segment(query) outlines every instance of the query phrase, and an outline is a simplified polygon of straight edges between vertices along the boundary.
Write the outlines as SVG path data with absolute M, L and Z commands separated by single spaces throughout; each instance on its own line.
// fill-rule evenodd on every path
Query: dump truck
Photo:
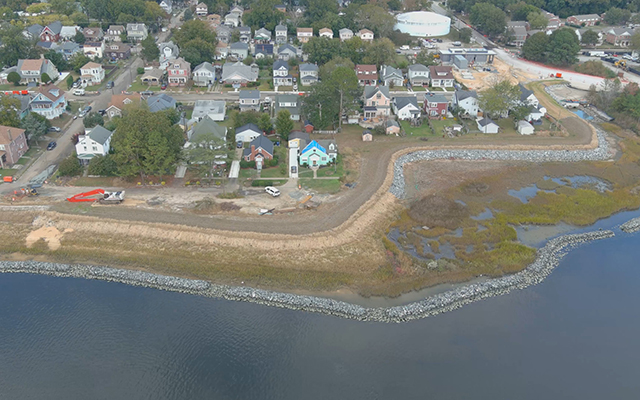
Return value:
M 118 204 L 123 202 L 125 197 L 125 191 L 108 192 L 103 189 L 96 189 L 91 191 L 77 194 L 67 199 L 67 201 L 72 202 L 97 202 L 105 204 Z

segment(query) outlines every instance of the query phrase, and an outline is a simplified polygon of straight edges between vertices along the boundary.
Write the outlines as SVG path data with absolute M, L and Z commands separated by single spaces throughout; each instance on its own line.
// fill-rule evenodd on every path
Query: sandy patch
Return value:
M 60 241 L 64 233 L 72 232 L 74 230 L 69 228 L 61 232 L 54 226 L 46 226 L 30 232 L 26 239 L 26 243 L 27 247 L 32 247 L 35 243 L 41 239 L 46 242 L 50 250 L 55 250 L 59 249 L 61 245 Z

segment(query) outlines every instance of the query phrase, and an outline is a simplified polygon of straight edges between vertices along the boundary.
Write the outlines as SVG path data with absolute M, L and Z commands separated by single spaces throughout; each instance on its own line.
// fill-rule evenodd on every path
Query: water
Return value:
M 556 191 L 550 190 L 545 190 L 539 189 L 537 185 L 533 184 L 534 185 L 523 187 L 518 190 L 511 189 L 507 191 L 509 195 L 517 198 L 523 203 L 528 203 L 530 199 L 534 198 L 538 193 L 538 192 L 542 191 L 550 193 Z
M 573 188 L 593 188 L 599 192 L 603 193 L 607 191 L 611 191 L 612 186 L 610 182 L 608 182 L 596 177 L 585 175 L 579 175 L 577 176 L 567 176 L 560 178 L 552 178 L 545 176 L 544 179 L 547 180 L 551 179 L 554 182 L 560 185 L 566 186 L 570 186 Z

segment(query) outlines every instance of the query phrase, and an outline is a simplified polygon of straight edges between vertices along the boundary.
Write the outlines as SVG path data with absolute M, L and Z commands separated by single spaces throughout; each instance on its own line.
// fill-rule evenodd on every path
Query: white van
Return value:
M 77 96 L 84 96 L 85 94 L 85 89 L 83 88 L 76 88 L 75 90 L 74 88 L 73 94 Z
M 266 186 L 265 189 L 266 193 L 270 194 L 271 196 L 276 197 L 280 196 L 280 192 L 277 188 L 270 186 Z

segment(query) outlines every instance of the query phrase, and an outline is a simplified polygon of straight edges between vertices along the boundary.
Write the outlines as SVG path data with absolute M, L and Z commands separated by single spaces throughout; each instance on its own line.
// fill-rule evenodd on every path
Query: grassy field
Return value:
M 407 137 L 431 137 L 438 136 L 433 134 L 429 126 L 425 121 L 421 126 L 417 127 L 412 127 L 409 122 L 405 121 L 400 121 L 401 128 L 406 132 Z
M 447 119 L 437 120 L 433 119 L 435 120 L 431 120 L 431 122 L 437 135 L 441 135 L 445 133 L 444 130 L 445 127 L 452 126 L 458 123 L 459 122 L 453 119 Z
M 342 184 L 338 179 L 314 179 L 304 178 L 299 180 L 299 184 L 304 188 L 310 190 L 320 193 L 329 193 L 331 194 L 339 192 Z
M 505 118 L 496 120 L 495 121 L 500 127 L 502 131 L 502 134 L 510 135 L 514 135 L 518 134 L 515 127 L 515 123 L 514 123 L 513 119 L 508 118 Z

